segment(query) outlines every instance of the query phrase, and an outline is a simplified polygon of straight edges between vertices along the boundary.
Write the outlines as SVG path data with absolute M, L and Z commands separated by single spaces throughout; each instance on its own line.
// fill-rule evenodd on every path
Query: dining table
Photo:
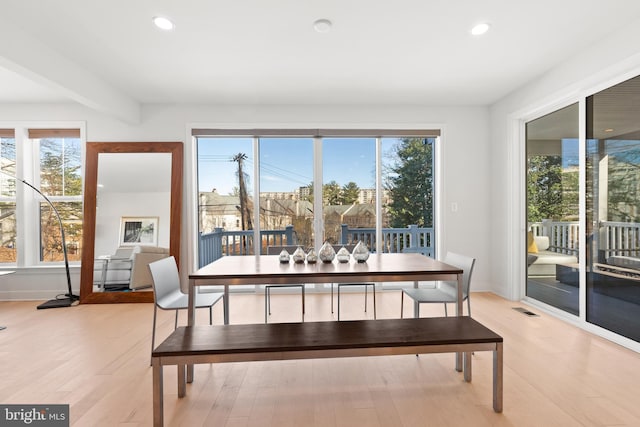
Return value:
M 230 305 L 229 290 L 230 286 L 247 285 L 276 284 L 337 283 L 346 282 L 350 283 L 411 282 L 416 288 L 419 281 L 457 281 L 457 289 L 456 312 L 458 317 L 463 315 L 463 298 L 462 287 L 464 271 L 460 267 L 453 266 L 417 253 L 372 253 L 365 262 L 357 262 L 351 256 L 348 262 L 333 261 L 328 263 L 322 262 L 310 263 L 280 262 L 279 255 L 252 255 L 224 256 L 190 274 L 188 290 L 188 326 L 195 326 L 195 295 L 198 286 L 224 286 L 223 309 L 224 324 L 228 325 L 230 321 Z M 188 365 L 186 371 L 187 382 L 192 382 L 194 374 L 193 365 Z M 456 370 L 462 370 L 463 353 L 456 353 Z M 414 306 L 415 317 L 419 317 L 419 304 L 415 301 Z
M 415 287 L 419 281 L 458 281 L 457 291 L 456 314 L 462 316 L 462 290 L 463 270 L 417 253 L 372 253 L 365 262 L 357 262 L 351 257 L 349 261 L 342 263 L 335 260 L 329 263 L 320 262 L 310 263 L 280 262 L 279 255 L 256 255 L 224 256 L 190 274 L 189 283 L 188 326 L 195 325 L 195 294 L 197 286 L 224 286 L 223 310 L 224 324 L 230 324 L 229 309 L 230 304 L 229 287 L 239 285 L 328 283 L 413 282 Z M 418 316 L 418 303 L 414 303 L 414 313 Z

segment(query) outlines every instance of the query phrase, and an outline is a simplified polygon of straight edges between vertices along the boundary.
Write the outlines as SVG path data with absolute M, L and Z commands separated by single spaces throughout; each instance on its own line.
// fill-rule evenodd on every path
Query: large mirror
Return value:
M 173 255 L 179 263 L 182 190 L 183 147 L 181 142 L 88 142 L 86 149 L 83 245 L 80 291 L 80 303 L 154 302 L 147 264 L 153 260 Z

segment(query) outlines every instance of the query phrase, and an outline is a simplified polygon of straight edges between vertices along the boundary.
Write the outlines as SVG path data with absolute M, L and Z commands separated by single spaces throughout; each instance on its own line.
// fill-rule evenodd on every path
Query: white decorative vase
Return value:
M 298 246 L 296 250 L 294 252 L 292 256 L 293 257 L 293 261 L 298 264 L 306 262 L 305 261 L 306 255 L 304 251 L 301 246 Z
M 349 262 L 350 256 L 349 252 L 343 245 L 343 247 L 339 249 L 336 256 L 337 260 L 341 263 L 345 263 Z
M 289 263 L 290 259 L 290 256 L 286 249 L 284 249 L 280 252 L 279 257 L 280 264 L 281 263 Z
M 336 255 L 335 251 L 332 246 L 332 245 L 327 242 L 325 242 L 321 248 L 318 255 L 320 259 L 323 263 L 331 263 L 335 257 Z
M 370 254 L 370 253 L 366 245 L 361 241 L 359 241 L 356 245 L 354 249 L 352 254 L 355 260 L 359 263 L 365 263 L 368 258 Z
M 307 263 L 311 264 L 315 264 L 316 263 L 318 259 L 318 255 L 316 253 L 314 248 L 312 248 L 308 251 L 307 256 Z

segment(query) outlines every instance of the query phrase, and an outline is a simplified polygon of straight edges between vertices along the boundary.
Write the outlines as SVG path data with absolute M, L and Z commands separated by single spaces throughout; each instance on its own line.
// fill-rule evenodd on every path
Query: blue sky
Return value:
M 311 183 L 313 178 L 313 138 L 262 138 L 260 143 L 261 167 L 260 191 L 291 191 Z M 254 164 L 252 138 L 211 138 L 199 140 L 198 150 L 199 164 L 199 191 L 210 191 L 215 187 L 220 194 L 230 194 L 238 186 L 236 173 L 238 164 L 230 160 L 239 153 L 247 154 L 247 159 L 244 163 L 244 172 L 249 174 L 250 178 L 249 186 L 252 191 L 254 184 L 253 170 Z M 360 188 L 372 188 L 375 184 L 374 172 L 375 168 L 375 138 L 323 138 L 323 178 L 325 183 L 334 180 L 341 186 L 353 180 Z

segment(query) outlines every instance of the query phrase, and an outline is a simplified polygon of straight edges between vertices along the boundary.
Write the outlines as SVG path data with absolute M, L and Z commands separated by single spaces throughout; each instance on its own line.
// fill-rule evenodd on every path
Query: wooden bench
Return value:
M 464 353 L 464 377 L 467 382 L 471 381 L 471 351 L 493 351 L 493 407 L 496 412 L 502 412 L 503 372 L 503 338 L 470 317 L 446 317 L 442 318 L 421 318 L 320 322 L 237 325 L 202 325 L 178 328 L 152 352 L 154 425 L 163 426 L 163 365 L 178 365 L 178 397 L 186 396 L 186 364 L 325 358 L 406 354 L 460 352 Z

